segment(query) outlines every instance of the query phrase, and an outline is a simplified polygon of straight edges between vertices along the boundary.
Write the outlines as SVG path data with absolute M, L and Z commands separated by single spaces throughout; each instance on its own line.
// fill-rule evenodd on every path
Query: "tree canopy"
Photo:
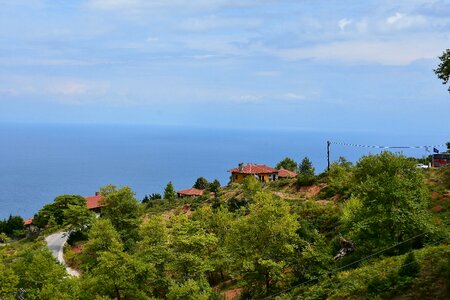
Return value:
M 203 190 L 207 189 L 209 185 L 209 183 L 207 179 L 203 177 L 199 177 L 194 184 L 193 187 L 194 188 L 198 189 Z
M 434 71 L 438 77 L 438 78 L 442 80 L 442 82 L 445 86 L 449 81 L 450 75 L 450 49 L 447 49 L 439 58 L 441 62 L 438 66 Z M 449 93 L 450 91 L 450 86 L 448 89 Z
M 358 253 L 369 253 L 374 250 L 393 245 L 421 233 L 433 234 L 434 230 L 431 221 L 431 216 L 427 209 L 429 196 L 424 182 L 422 173 L 416 168 L 414 163 L 404 156 L 387 152 L 381 154 L 364 156 L 356 165 L 354 171 L 354 181 L 355 187 L 352 198 L 345 204 L 342 221 L 351 239 L 355 241 Z M 425 235 L 413 240 L 399 248 L 395 248 L 393 251 L 405 251 L 409 249 L 415 244 L 423 240 Z
M 277 164 L 275 168 L 275 169 L 279 169 L 278 170 L 282 168 L 295 172 L 297 171 L 297 162 L 294 160 L 288 157 L 286 157 L 278 163 Z
M 169 182 L 165 188 L 164 193 L 164 199 L 169 200 L 175 200 L 177 197 L 177 195 L 173 185 L 172 182 Z

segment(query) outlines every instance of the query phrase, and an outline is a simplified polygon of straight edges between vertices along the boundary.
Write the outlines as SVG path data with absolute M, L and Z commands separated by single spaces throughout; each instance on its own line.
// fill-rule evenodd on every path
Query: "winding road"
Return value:
M 81 276 L 79 272 L 67 266 L 64 260 L 63 250 L 64 246 L 68 239 L 68 233 L 66 232 L 60 232 L 49 235 L 45 238 L 48 247 L 51 251 L 53 255 L 60 263 L 66 267 L 66 269 L 67 273 L 73 276 L 77 277 Z

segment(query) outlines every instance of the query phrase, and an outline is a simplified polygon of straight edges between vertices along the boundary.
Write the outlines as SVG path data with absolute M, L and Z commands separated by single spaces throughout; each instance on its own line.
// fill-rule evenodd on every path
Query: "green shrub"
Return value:
M 410 252 L 406 257 L 398 273 L 400 277 L 415 277 L 419 274 L 420 268 L 420 266 L 416 259 L 416 258 L 413 252 Z
M 296 185 L 297 187 L 310 186 L 314 185 L 316 182 L 316 178 L 314 175 L 308 174 L 300 174 L 297 176 Z

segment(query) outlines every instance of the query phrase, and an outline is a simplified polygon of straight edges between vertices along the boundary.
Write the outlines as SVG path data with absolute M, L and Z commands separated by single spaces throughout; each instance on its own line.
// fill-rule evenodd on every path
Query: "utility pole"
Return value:
M 327 141 L 327 169 L 329 172 L 330 168 L 330 146 L 331 142 L 329 141 Z

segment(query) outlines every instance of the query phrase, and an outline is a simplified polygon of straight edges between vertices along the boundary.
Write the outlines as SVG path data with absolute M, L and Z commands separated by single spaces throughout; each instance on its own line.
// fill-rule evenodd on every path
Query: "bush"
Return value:
M 399 276 L 404 277 L 415 277 L 419 274 L 420 268 L 420 266 L 416 259 L 416 258 L 413 252 L 410 252 L 406 257 L 399 271 Z
M 297 176 L 296 185 L 298 188 L 304 186 L 311 186 L 315 184 L 316 182 L 316 178 L 314 175 L 308 174 L 300 174 Z

